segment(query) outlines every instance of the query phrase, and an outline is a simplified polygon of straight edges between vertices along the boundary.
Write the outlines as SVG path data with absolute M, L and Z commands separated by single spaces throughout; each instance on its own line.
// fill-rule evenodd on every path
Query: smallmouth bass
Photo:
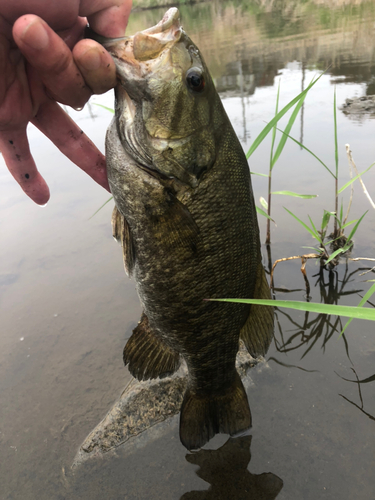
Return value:
M 113 234 L 122 246 L 126 273 L 134 278 L 143 309 L 142 318 L 124 348 L 124 361 L 132 375 L 139 380 L 169 376 L 178 369 L 182 357 L 188 366 L 188 383 L 181 407 L 180 440 L 188 450 L 200 448 L 217 433 L 239 434 L 251 427 L 251 415 L 245 390 L 235 367 L 240 338 L 252 356 L 265 355 L 273 335 L 273 309 L 267 307 L 203 301 L 208 298 L 270 298 L 270 293 L 261 261 L 259 231 L 247 160 L 220 100 L 202 56 L 180 25 L 178 9 L 172 7 L 156 26 L 120 40 L 109 40 L 103 44 L 115 59 L 119 82 L 115 90 L 115 116 L 107 132 L 106 151 L 109 184 L 116 204 L 112 218 Z

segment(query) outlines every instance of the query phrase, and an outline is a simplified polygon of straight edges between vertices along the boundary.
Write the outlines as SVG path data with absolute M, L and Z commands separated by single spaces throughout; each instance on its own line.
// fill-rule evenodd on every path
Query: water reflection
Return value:
M 375 421 L 375 417 L 369 413 L 365 411 L 364 407 L 364 403 L 362 393 L 361 384 L 366 384 L 371 382 L 375 382 L 375 374 L 365 379 L 360 380 L 355 369 L 352 367 L 351 369 L 355 376 L 356 380 L 351 380 L 341 376 L 336 372 L 342 380 L 355 383 L 358 385 L 358 393 L 360 404 L 358 404 L 351 400 L 347 397 L 342 394 L 339 394 L 342 398 L 352 405 L 358 409 L 371 420 Z
M 348 398 L 345 396 L 341 394 L 339 394 L 342 398 L 352 405 L 358 409 L 371 420 L 375 421 L 375 416 L 372 415 L 364 410 L 363 403 L 363 401 L 361 401 L 361 405 L 359 405 L 352 401 Z
M 375 92 L 373 73 L 375 62 L 375 54 L 373 21 L 375 17 L 375 5 L 373 1 L 350 3 L 339 8 L 334 8 L 330 5 L 317 5 L 313 1 L 299 2 L 267 2 L 235 0 L 227 2 L 216 1 L 195 5 L 193 9 L 185 6 L 180 7 L 184 27 L 203 53 L 219 91 L 229 96 L 239 96 L 252 95 L 257 87 L 272 86 L 281 69 L 292 61 L 297 61 L 306 68 L 315 67 L 325 71 L 329 66 L 328 72 L 335 80 L 367 84 L 367 94 Z M 137 14 L 130 21 L 129 32 L 135 32 L 158 19 L 162 10 L 156 10 Z
M 216 450 L 201 450 L 196 453 L 186 455 L 186 460 L 192 464 L 198 465 L 199 469 L 195 472 L 199 477 L 211 485 L 207 491 L 194 491 L 184 494 L 180 500 L 228 500 L 232 499 L 241 500 L 249 499 L 256 500 L 272 500 L 276 498 L 283 486 L 283 481 L 273 473 L 251 474 L 247 468 L 251 458 L 250 448 L 252 435 L 235 438 L 231 438 L 220 448 Z
M 340 316 L 328 314 L 318 314 L 305 312 L 302 322 L 297 321 L 289 314 L 283 310 L 277 309 L 276 316 L 276 323 L 280 338 L 275 337 L 275 343 L 277 351 L 284 354 L 296 350 L 303 349 L 302 360 L 320 341 L 322 350 L 325 349 L 328 342 L 334 334 L 342 332 L 343 324 Z M 342 297 L 353 295 L 360 293 L 363 289 L 352 289 L 346 290 L 346 287 L 354 281 L 353 276 L 357 275 L 359 269 L 349 272 L 348 264 L 346 264 L 344 274 L 340 277 L 338 269 L 329 270 L 320 267 L 320 271 L 313 277 L 317 277 L 315 288 L 319 291 L 320 297 L 320 302 L 326 304 L 336 304 L 341 303 Z M 286 328 L 281 325 L 285 323 L 285 319 L 292 327 L 292 334 L 288 335 L 284 332 Z M 345 348 L 348 359 L 352 364 L 349 353 L 349 346 L 344 333 L 342 337 L 345 344 Z M 280 316 L 284 317 L 284 321 L 280 321 Z

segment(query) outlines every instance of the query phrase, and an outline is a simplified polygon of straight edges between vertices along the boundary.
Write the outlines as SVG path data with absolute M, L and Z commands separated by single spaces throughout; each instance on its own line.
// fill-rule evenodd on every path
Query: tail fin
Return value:
M 236 372 L 236 377 L 231 387 L 223 395 L 207 396 L 203 396 L 196 394 L 188 388 L 185 394 L 181 409 L 180 424 L 180 438 L 183 445 L 189 450 L 199 449 L 217 433 L 226 433 L 231 435 L 235 435 L 245 431 L 251 427 L 251 415 L 247 396 L 241 380 Z

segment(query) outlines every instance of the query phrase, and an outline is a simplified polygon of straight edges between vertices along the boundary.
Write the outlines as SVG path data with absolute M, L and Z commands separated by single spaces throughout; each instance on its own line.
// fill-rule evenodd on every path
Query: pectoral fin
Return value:
M 123 357 L 125 365 L 128 365 L 129 370 L 132 375 L 139 380 L 146 380 L 160 377 L 161 378 L 173 374 L 178 368 L 180 364 L 180 359 L 179 354 L 164 343 L 162 339 L 155 335 L 149 324 L 147 316 L 143 314 L 138 325 L 133 331 L 132 335 L 126 344 L 124 350 Z
M 250 313 L 246 322 L 242 328 L 240 333 L 240 337 L 251 356 L 255 357 L 266 354 L 273 337 L 274 325 L 274 310 L 272 306 L 251 305 Z M 257 276 L 254 294 L 254 299 L 271 299 L 270 289 L 268 285 L 263 267 L 260 261 L 257 270 Z
M 164 204 L 160 207 L 149 207 L 149 215 L 153 222 L 154 232 L 155 238 L 162 241 L 163 245 L 172 247 L 181 246 L 188 246 L 194 251 L 196 248 L 200 235 L 200 230 L 187 207 L 171 192 L 166 190 Z
M 125 218 L 119 211 L 115 205 L 112 214 L 112 228 L 113 236 L 122 247 L 123 252 L 123 256 L 125 271 L 128 276 L 131 276 L 134 265 L 135 260 L 135 256 L 134 247 L 130 230 L 130 228 Z

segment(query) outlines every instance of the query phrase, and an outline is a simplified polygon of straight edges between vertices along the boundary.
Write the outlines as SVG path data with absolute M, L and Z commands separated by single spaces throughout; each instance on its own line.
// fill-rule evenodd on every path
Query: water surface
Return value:
M 56 150 L 34 127 L 28 128 L 34 159 L 51 187 L 51 200 L 45 208 L 37 207 L 23 195 L 2 164 L 0 172 L 0 495 L 1 499 L 244 499 L 371 499 L 375 497 L 375 403 L 373 382 L 358 384 L 344 380 L 364 380 L 374 375 L 375 357 L 374 326 L 369 322 L 353 321 L 343 338 L 338 338 L 340 323 L 337 318 L 277 310 L 275 341 L 268 354 L 269 368 L 253 372 L 253 385 L 248 390 L 253 419 L 251 436 L 227 442 L 227 436 L 218 436 L 200 453 L 190 454 L 180 445 L 176 418 L 160 439 L 151 431 L 140 447 L 121 447 L 98 462 L 93 461 L 72 473 L 70 466 L 81 442 L 111 407 L 131 377 L 122 364 L 122 349 L 141 313 L 133 283 L 124 275 L 120 248 L 112 241 L 109 203 L 93 219 L 88 219 L 109 196 Z M 211 2 L 181 7 L 184 28 L 202 50 L 245 151 L 274 113 L 277 88 L 280 81 L 280 107 L 287 103 L 321 71 L 329 68 L 309 95 L 292 133 L 334 170 L 333 101 L 334 85 L 339 108 L 346 98 L 374 93 L 374 2 L 338 2 L 333 9 L 317 2 L 284 2 L 279 10 L 272 10 L 270 2 L 235 2 Z M 293 143 L 289 143 L 275 166 L 272 189 L 320 195 L 310 201 L 274 195 L 273 215 L 278 226 L 272 229 L 272 260 L 305 252 L 304 246 L 313 246 L 312 238 L 283 210 L 284 205 L 306 221 L 308 213 L 318 223 L 324 208 L 333 210 L 333 179 L 316 160 Z M 313 300 L 356 305 L 370 285 L 358 271 L 365 263 L 342 262 L 335 271 L 321 275 L 313 260 L 306 265 Z M 370 116 L 349 117 L 338 111 L 340 186 L 350 179 L 344 144 L 350 143 L 359 170 L 366 168 L 375 160 L 375 122 Z M 355 238 L 354 257 L 374 257 L 375 229 L 374 212 L 357 184 L 350 216 L 353 220 L 369 210 Z M 105 130 L 112 116 L 94 103 L 112 106 L 113 94 L 94 97 L 81 113 L 69 112 L 103 151 Z M 274 275 L 278 298 L 305 300 L 306 294 L 298 260 L 279 264 Z M 267 174 L 271 139 L 267 139 L 250 158 L 250 170 Z M 150 26 L 160 19 L 164 9 L 134 13 L 129 28 L 129 33 Z M 255 197 L 266 196 L 267 179 L 253 176 Z M 375 197 L 375 170 L 363 177 L 369 191 Z M 265 238 L 265 219 L 260 220 L 263 242 Z M 345 208 L 349 193 L 343 195 Z

